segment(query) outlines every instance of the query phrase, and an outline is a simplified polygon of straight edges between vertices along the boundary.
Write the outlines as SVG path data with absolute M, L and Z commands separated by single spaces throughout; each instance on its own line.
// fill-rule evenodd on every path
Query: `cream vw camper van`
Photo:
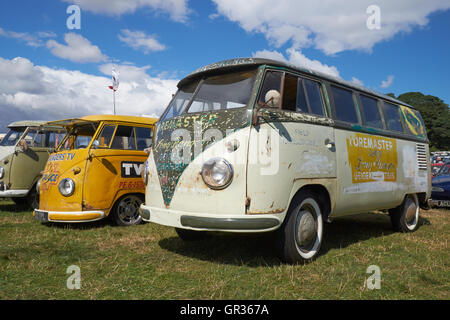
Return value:
M 394 229 L 403 232 L 414 232 L 419 224 L 419 211 L 430 196 L 430 174 L 428 141 L 422 119 L 418 111 L 403 102 L 345 81 L 312 71 L 272 60 L 247 58 L 219 62 L 199 69 L 179 82 L 177 92 L 156 125 L 153 147 L 145 167 L 146 199 L 140 210 L 144 220 L 176 228 L 177 232 L 182 239 L 196 238 L 205 231 L 248 232 L 277 232 L 279 257 L 288 262 L 309 261 L 317 256 L 323 240 L 324 223 L 335 217 L 383 209 L 389 212 Z

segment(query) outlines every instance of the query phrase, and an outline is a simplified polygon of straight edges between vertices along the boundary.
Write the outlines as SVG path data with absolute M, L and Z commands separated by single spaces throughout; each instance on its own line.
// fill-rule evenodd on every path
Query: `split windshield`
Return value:
M 188 113 L 207 112 L 245 107 L 249 102 L 256 75 L 256 69 L 245 71 L 230 73 L 207 77 L 201 80 L 195 80 L 185 85 L 178 90 L 160 121 L 164 121 L 178 116 L 184 113 Z
M 78 149 L 83 149 L 88 147 L 98 127 L 98 124 L 92 123 L 87 123 L 89 124 L 84 124 L 72 127 L 69 132 L 65 137 L 59 147 L 58 151 Z
M 26 127 L 22 127 L 24 128 L 14 128 L 10 129 L 6 135 L 0 143 L 0 146 L 15 146 L 19 140 L 22 136 L 26 129 Z

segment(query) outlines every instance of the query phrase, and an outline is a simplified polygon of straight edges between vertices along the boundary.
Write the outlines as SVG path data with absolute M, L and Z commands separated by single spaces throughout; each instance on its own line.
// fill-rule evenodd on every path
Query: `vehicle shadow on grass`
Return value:
M 239 265 L 243 265 L 251 267 L 268 266 L 275 266 L 285 264 L 277 258 L 276 249 L 276 232 L 252 234 L 212 233 L 211 236 L 199 241 L 184 241 L 177 236 L 163 239 L 159 241 L 160 247 L 164 249 L 180 255 L 205 261 L 209 261 L 222 264 Z M 394 233 L 388 214 L 373 213 L 365 213 L 336 219 L 331 223 L 325 226 L 325 236 L 318 259 L 333 249 L 343 249 L 353 244 L 371 239 L 385 236 L 389 236 Z M 429 220 L 421 217 L 419 221 L 419 228 L 430 224 Z
M 1 201 L 0 203 L 0 213 L 3 212 L 11 212 L 15 213 L 20 212 L 25 212 L 29 211 L 31 214 L 33 211 L 33 210 L 30 206 L 23 204 L 19 204 L 21 205 L 11 203 L 3 204 Z
M 98 229 L 110 226 L 114 226 L 114 224 L 110 221 L 111 220 L 106 218 L 97 221 L 89 222 L 66 223 L 60 222 L 43 222 L 42 225 L 43 225 L 50 228 L 67 229 L 76 230 L 83 230 Z

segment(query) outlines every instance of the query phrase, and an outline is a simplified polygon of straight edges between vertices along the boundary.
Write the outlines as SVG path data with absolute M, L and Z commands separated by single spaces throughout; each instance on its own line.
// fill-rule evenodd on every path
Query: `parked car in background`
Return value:
M 430 205 L 450 207 L 450 161 L 442 165 L 440 169 L 432 179 L 432 193 L 431 198 Z
M 131 225 L 141 223 L 141 218 L 138 211 L 144 199 L 145 186 L 141 177 L 141 171 L 148 156 L 144 150 L 150 147 L 153 134 L 153 127 L 157 119 L 142 117 L 100 115 L 98 116 L 88 116 L 78 119 L 71 119 L 52 122 L 53 125 L 60 125 L 67 129 L 67 133 L 55 153 L 51 154 L 49 158 L 38 187 L 40 198 L 40 207 L 33 212 L 36 219 L 45 222 L 85 222 L 99 220 L 108 216 L 118 225 Z
M 65 134 L 64 128 L 51 125 L 45 125 L 45 121 L 20 121 L 12 123 L 8 126 L 9 130 L 0 143 L 0 198 L 11 198 L 17 204 L 28 204 L 34 208 L 38 206 L 39 199 L 35 187 L 41 173 L 44 168 L 50 152 L 54 150 L 59 142 Z

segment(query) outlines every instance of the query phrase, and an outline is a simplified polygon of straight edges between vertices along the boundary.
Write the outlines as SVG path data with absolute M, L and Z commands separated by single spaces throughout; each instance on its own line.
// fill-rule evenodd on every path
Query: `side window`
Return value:
M 296 106 L 298 82 L 298 77 L 288 74 L 285 75 L 284 86 L 282 104 L 282 109 L 286 110 L 295 111 L 296 111 Z
M 281 81 L 283 73 L 276 71 L 268 71 L 266 73 L 260 96 L 258 102 L 259 105 L 265 105 L 265 106 L 278 108 L 280 106 L 281 98 Z
M 310 112 L 315 115 L 319 115 L 324 116 L 324 111 L 323 98 L 320 84 L 318 82 L 307 79 L 303 79 L 310 107 Z
M 388 129 L 399 132 L 403 132 L 403 127 L 401 121 L 399 110 L 399 107 L 390 103 L 384 102 L 384 110 L 385 118 Z
M 135 127 L 137 142 L 137 149 L 139 150 L 143 150 L 150 147 L 151 146 L 152 132 L 151 128 Z
M 352 91 L 344 89 L 331 85 L 331 89 L 334 101 L 336 115 L 336 119 L 339 120 L 352 123 L 358 123 L 358 119 L 354 103 Z
M 28 146 L 33 147 L 43 147 L 44 145 L 44 134 L 42 133 L 40 133 L 36 130 L 35 129 L 31 129 L 31 131 L 30 129 L 24 138 L 23 138 L 26 142 Z
M 102 132 L 98 140 L 99 142 L 99 148 L 109 148 L 114 131 L 116 127 L 115 125 L 106 125 L 102 130 Z
M 364 124 L 370 127 L 375 128 L 383 128 L 382 120 L 381 117 L 377 104 L 377 100 L 366 96 L 364 95 L 360 95 L 363 111 Z
M 112 149 L 131 150 L 136 150 L 135 137 L 134 133 L 134 129 L 133 127 L 123 126 L 118 126 L 111 147 Z
M 64 137 L 65 135 L 66 134 L 62 131 L 49 131 L 46 133 L 47 137 L 45 148 L 56 148 Z

